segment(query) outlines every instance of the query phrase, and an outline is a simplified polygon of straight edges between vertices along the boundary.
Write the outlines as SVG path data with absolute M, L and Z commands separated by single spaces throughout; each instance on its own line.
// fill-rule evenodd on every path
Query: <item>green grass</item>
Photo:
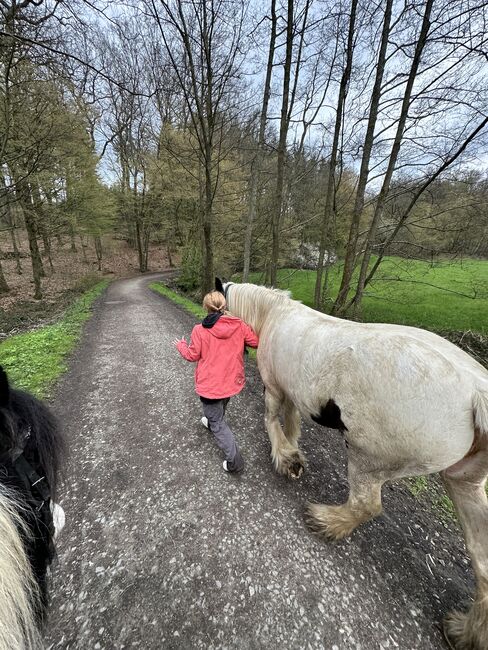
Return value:
M 428 480 L 426 476 L 418 476 L 412 478 L 406 479 L 408 487 L 413 496 L 417 496 L 425 492 L 428 488 Z
M 9 379 L 16 387 L 25 389 L 41 398 L 49 397 L 50 391 L 59 377 L 67 368 L 66 357 L 72 351 L 79 340 L 83 323 L 91 316 L 91 307 L 96 298 L 103 292 L 107 285 L 107 280 L 99 283 L 76 300 L 59 322 L 28 333 L 12 336 L 0 344 L 0 363 L 9 375 Z
M 388 322 L 415 326 L 437 331 L 470 331 L 488 334 L 488 261 L 477 260 L 447 261 L 436 262 L 432 267 L 429 262 L 392 257 L 387 257 L 379 268 L 373 281 L 366 289 L 362 307 L 361 320 L 367 322 Z M 293 298 L 312 306 L 315 280 L 316 275 L 314 271 L 283 269 L 278 273 L 278 287 L 291 290 Z M 330 271 L 329 295 L 334 298 L 338 291 L 342 270 L 341 264 L 337 264 Z M 260 283 L 261 275 L 255 272 L 250 278 L 251 282 Z
M 449 523 L 457 519 L 454 506 L 452 501 L 448 495 L 444 493 L 444 489 L 436 478 L 432 476 L 418 476 L 405 479 L 406 486 L 415 498 L 424 499 L 431 503 L 439 518 L 445 523 Z
M 206 316 L 206 312 L 202 306 L 184 297 L 160 282 L 150 283 L 149 288 L 166 297 L 176 304 L 180 305 L 187 311 L 197 317 L 202 318 Z

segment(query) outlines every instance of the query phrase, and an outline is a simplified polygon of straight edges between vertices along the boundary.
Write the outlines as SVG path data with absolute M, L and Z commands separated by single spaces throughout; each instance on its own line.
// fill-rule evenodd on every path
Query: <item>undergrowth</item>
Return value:
M 106 288 L 108 281 L 102 281 L 87 291 L 72 304 L 58 322 L 27 333 L 13 336 L 0 343 L 0 364 L 8 374 L 10 380 L 18 388 L 24 389 L 41 398 L 48 397 L 52 388 L 59 377 L 67 368 L 66 359 L 68 354 L 72 351 L 79 340 L 83 324 L 90 316 L 93 303 Z

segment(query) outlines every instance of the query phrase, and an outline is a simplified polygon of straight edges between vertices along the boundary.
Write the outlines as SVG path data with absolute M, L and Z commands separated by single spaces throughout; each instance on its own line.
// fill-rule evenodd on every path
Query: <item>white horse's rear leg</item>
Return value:
M 360 454 L 355 454 L 351 450 L 348 465 L 349 498 L 345 504 L 337 506 L 308 503 L 306 513 L 306 521 L 312 531 L 329 539 L 334 540 L 343 538 L 350 534 L 356 527 L 380 514 L 382 510 L 381 489 L 384 482 L 393 476 L 383 471 L 370 471 L 371 464 Z
M 265 390 L 265 421 L 267 430 L 271 444 L 271 455 L 275 468 L 278 473 L 287 475 L 291 478 L 296 479 L 300 477 L 303 471 L 305 464 L 305 459 L 296 445 L 297 434 L 292 442 L 284 433 L 279 420 L 279 414 L 284 401 L 284 396 L 278 397 L 271 393 L 269 389 Z M 296 433 L 295 429 L 290 428 L 290 420 L 287 422 L 285 409 L 285 426 L 288 434 Z
M 488 502 L 485 490 L 486 478 L 488 470 L 488 449 L 482 449 L 441 473 L 446 489 L 454 504 L 465 535 L 466 545 L 470 555 L 477 582 L 475 599 L 472 608 L 466 613 L 455 612 L 449 615 L 445 622 L 445 635 L 456 650 L 486 650 L 488 646 Z

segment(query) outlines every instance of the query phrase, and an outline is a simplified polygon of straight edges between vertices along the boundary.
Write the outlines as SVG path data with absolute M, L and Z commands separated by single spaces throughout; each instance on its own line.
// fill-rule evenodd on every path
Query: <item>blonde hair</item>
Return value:
M 29 535 L 25 524 L 19 513 L 20 504 L 12 491 L 0 484 L 0 608 L 0 650 L 22 649 L 27 650 L 35 650 L 42 647 L 42 643 L 36 621 L 35 613 L 41 607 L 40 594 L 21 536 L 28 537 Z
M 225 311 L 226 307 L 226 300 L 223 294 L 218 291 L 213 291 L 206 294 L 203 299 L 203 308 L 207 310 L 208 313 L 214 312 Z

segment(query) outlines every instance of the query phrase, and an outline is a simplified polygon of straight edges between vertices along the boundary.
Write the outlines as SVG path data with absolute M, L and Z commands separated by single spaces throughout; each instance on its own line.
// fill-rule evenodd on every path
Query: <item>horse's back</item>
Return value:
M 438 373 L 460 377 L 477 385 L 488 385 L 488 371 L 468 354 L 446 339 L 427 330 L 403 325 L 376 323 L 359 323 L 322 314 L 302 305 L 297 304 L 287 317 L 275 321 L 264 331 L 273 348 L 273 356 L 288 358 L 287 365 L 295 358 L 309 360 L 304 364 L 304 371 L 309 374 L 308 367 L 320 360 L 325 363 L 339 359 L 344 365 L 355 361 L 373 368 L 395 366 L 402 375 L 411 368 L 427 378 L 436 372 L 436 380 L 440 379 Z

